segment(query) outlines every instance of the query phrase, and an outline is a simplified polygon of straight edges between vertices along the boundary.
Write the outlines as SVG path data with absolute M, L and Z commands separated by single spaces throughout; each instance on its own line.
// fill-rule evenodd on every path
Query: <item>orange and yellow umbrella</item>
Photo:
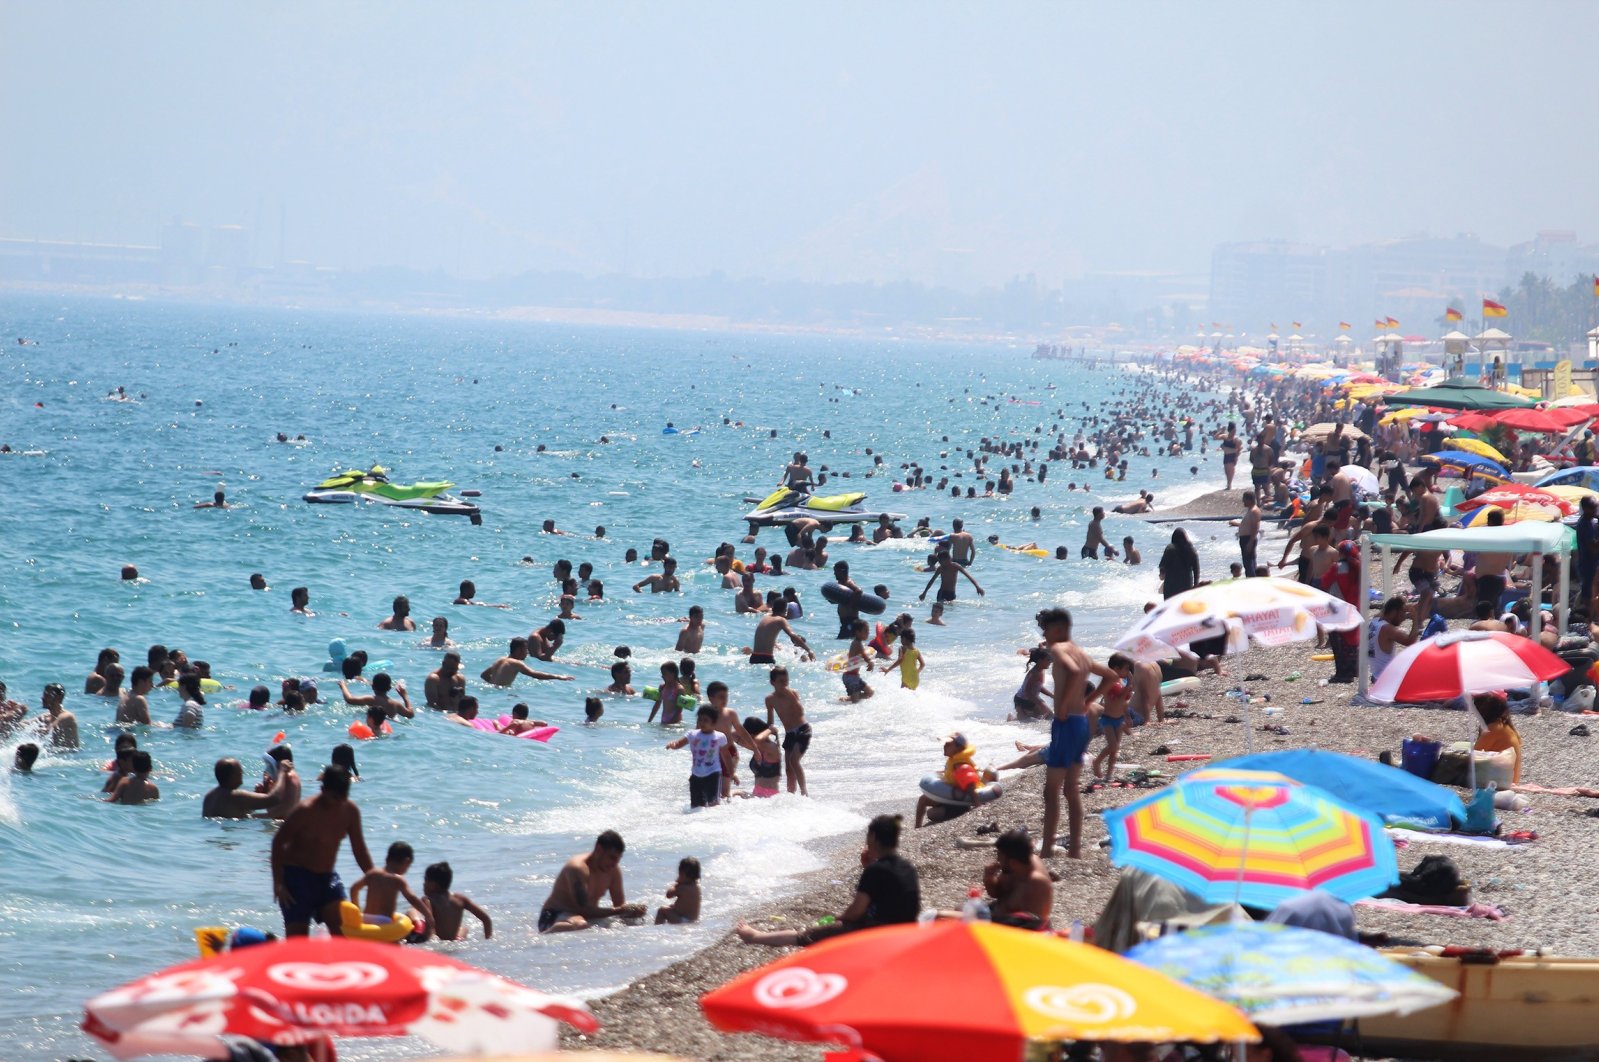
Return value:
M 1029 1042 L 1211 1042 L 1259 1040 L 1259 1033 L 1238 1010 L 1112 953 L 1047 934 L 978 922 L 947 920 L 927 925 L 895 925 L 857 931 L 796 952 L 736 978 L 701 998 L 701 1007 L 714 1026 L 728 1032 L 752 1032 L 802 1042 L 836 1043 L 892 1061 L 955 1057 L 965 1062 L 1016 1062 Z

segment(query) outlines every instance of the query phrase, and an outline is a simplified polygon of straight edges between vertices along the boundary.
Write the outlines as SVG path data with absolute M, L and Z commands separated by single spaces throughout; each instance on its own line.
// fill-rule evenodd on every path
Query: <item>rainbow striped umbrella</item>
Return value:
M 1217 768 L 1194 771 L 1170 786 L 1103 814 L 1109 831 L 1111 862 L 1157 875 L 1212 903 L 1238 902 L 1266 909 L 1301 891 L 1321 889 L 1348 902 L 1375 895 L 1399 880 L 1394 848 L 1378 816 L 1344 804 L 1329 793 L 1274 772 Z

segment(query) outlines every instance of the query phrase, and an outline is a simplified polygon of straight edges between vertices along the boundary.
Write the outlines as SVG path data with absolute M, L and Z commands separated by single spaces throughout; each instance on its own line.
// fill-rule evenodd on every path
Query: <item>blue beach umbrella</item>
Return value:
M 1214 764 L 1215 768 L 1272 771 L 1332 794 L 1346 803 L 1381 816 L 1386 823 L 1437 831 L 1450 830 L 1452 822 L 1464 823 L 1466 815 L 1463 803 L 1454 792 L 1394 766 L 1329 751 L 1309 748 L 1266 752 L 1233 758 Z
M 1278 924 L 1245 922 L 1203 927 L 1171 935 L 1132 948 L 1125 957 L 1235 1007 L 1259 1024 L 1286 1025 L 1414 1012 L 1450 1002 L 1458 993 L 1362 945 L 1328 933 Z
M 1571 485 L 1599 491 L 1599 466 L 1575 466 L 1551 474 L 1537 481 L 1534 486 L 1541 488 L 1559 485 Z
M 1441 451 L 1433 454 L 1424 455 L 1420 460 L 1426 463 L 1436 463 L 1442 465 L 1487 472 L 1502 478 L 1507 478 L 1509 474 L 1504 466 L 1484 456 L 1463 451 Z

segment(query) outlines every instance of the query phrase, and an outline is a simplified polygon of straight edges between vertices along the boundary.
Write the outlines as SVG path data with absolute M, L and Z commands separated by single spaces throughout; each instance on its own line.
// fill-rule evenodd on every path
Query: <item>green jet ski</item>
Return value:
M 420 482 L 409 484 L 394 484 L 387 479 L 387 470 L 375 464 L 371 469 L 345 471 L 328 478 L 302 497 L 306 502 L 316 504 L 350 504 L 363 501 L 443 515 L 467 515 L 475 525 L 482 522 L 479 506 L 462 499 L 477 496 L 477 491 L 463 491 L 461 499 L 446 493 L 454 484 L 449 481 Z

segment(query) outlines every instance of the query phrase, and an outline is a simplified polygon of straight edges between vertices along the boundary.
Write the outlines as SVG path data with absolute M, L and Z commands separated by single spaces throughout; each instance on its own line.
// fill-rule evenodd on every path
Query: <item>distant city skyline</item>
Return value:
M 1546 229 L 1599 233 L 1599 198 L 1590 193 L 1599 145 L 1589 133 L 1599 90 L 1590 74 L 1599 4 L 1353 1 L 1319 6 L 1228 0 L 1205 4 L 908 3 L 535 5 L 487 0 L 452 9 L 401 0 L 237 6 L 161 0 L 135 5 L 0 0 L 0 136 L 10 163 L 0 169 L 0 235 L 148 247 L 176 216 L 208 229 L 235 224 L 253 234 L 252 265 L 302 260 L 350 273 L 391 265 L 479 281 L 531 272 L 676 278 L 712 275 L 814 283 L 916 283 L 968 293 L 1034 275 L 1045 286 L 1139 272 L 1202 276 L 1217 244 L 1272 240 L 1328 247 L 1358 246 L 1410 232 L 1469 233 L 1502 248 Z

